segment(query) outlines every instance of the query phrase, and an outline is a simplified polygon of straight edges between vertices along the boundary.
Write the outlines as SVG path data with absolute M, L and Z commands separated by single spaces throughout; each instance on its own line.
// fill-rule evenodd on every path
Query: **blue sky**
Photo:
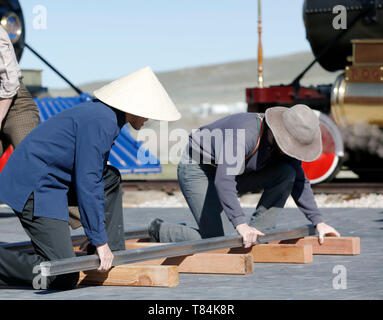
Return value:
M 111 0 L 107 1 L 95 0 L 20 0 L 26 22 L 26 41 L 76 84 L 100 80 L 112 80 L 125 75 L 147 65 L 151 66 L 154 71 L 165 71 L 188 67 L 257 58 L 257 0 Z M 263 0 L 263 47 L 266 58 L 311 49 L 305 37 L 302 15 L 303 0 Z M 22 68 L 43 69 L 43 85 L 50 87 L 66 87 L 65 83 L 60 79 L 26 49 L 20 64 Z M 32 11 L 37 5 L 43 5 L 47 10 L 47 29 L 37 29 L 33 27 L 38 15 Z

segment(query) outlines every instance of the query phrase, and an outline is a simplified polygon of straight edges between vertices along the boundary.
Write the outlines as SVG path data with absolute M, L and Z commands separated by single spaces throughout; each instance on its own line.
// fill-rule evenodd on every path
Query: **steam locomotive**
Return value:
M 25 33 L 25 26 L 23 14 L 18 0 L 0 0 L 0 22 L 2 26 L 8 33 L 15 50 L 16 56 L 19 61 L 21 57 L 23 52 L 24 47 Z
M 376 180 L 383 178 L 383 33 L 383 0 L 305 0 L 303 7 L 303 18 L 306 30 L 306 35 L 316 59 L 288 85 L 250 88 L 246 88 L 246 98 L 249 112 L 264 112 L 267 108 L 279 105 L 290 106 L 301 103 L 306 104 L 315 109 L 320 121 L 323 146 L 323 152 L 319 159 L 313 162 L 303 164 L 306 175 L 313 184 L 331 180 L 339 171 L 342 166 L 346 166 L 357 174 L 361 179 Z M 331 72 L 343 70 L 334 83 L 308 87 L 300 86 L 300 80 L 316 61 L 324 68 Z M 334 28 L 334 20 L 337 15 L 333 8 L 340 5 L 346 10 L 346 28 Z

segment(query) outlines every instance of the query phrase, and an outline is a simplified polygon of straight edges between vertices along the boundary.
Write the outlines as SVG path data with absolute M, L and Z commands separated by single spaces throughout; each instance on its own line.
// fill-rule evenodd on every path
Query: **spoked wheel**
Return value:
M 344 147 L 341 134 L 335 123 L 326 115 L 316 110 L 315 112 L 319 119 L 322 138 L 323 151 L 320 157 L 316 160 L 312 162 L 302 162 L 302 166 L 307 177 L 312 185 L 322 182 L 331 180 L 339 171 L 341 167 L 344 154 Z

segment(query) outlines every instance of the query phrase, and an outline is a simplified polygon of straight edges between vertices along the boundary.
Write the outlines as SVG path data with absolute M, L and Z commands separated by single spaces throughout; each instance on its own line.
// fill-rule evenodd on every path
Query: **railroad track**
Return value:
M 377 182 L 362 182 L 357 179 L 336 179 L 331 182 L 317 184 L 312 186 L 314 193 L 321 193 L 334 194 L 338 193 L 345 194 L 378 193 L 383 193 L 383 183 Z M 179 191 L 179 185 L 177 180 L 166 180 L 160 179 L 158 180 L 123 180 L 122 185 L 123 191 L 140 191 L 153 190 L 162 191 L 170 194 L 176 191 Z
M 154 180 L 123 180 L 122 185 L 123 192 L 124 191 L 137 191 L 154 190 L 163 191 L 169 193 L 180 190 L 179 185 L 177 180 L 168 180 L 160 179 L 156 180 L 152 179 Z

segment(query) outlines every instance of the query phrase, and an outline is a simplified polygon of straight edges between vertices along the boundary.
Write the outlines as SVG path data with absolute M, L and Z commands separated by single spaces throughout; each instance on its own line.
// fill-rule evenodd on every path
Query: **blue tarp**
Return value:
M 130 135 L 128 125 L 125 125 L 122 129 L 120 134 L 116 140 L 109 157 L 109 163 L 113 166 L 120 170 L 121 174 L 161 173 L 161 167 L 158 159 L 154 155 L 150 154 L 148 150 L 144 150 L 144 156 L 148 163 L 143 163 L 137 158 L 138 152 L 142 142 L 138 142 Z M 38 107 L 40 115 L 40 122 L 42 122 L 62 111 L 93 98 L 87 94 L 83 94 L 75 97 L 39 98 L 35 98 L 35 101 Z

